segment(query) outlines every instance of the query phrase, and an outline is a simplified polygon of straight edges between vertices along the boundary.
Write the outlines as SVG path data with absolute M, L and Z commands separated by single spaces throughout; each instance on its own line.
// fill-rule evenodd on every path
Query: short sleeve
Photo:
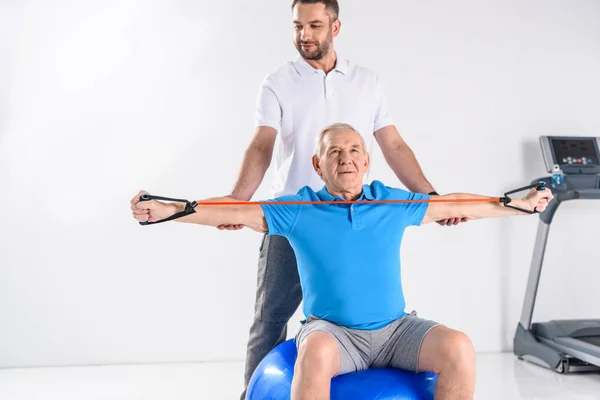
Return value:
M 394 122 L 390 114 L 389 106 L 387 100 L 387 98 L 383 89 L 379 76 L 375 73 L 376 106 L 375 109 L 374 124 L 373 133 L 382 128 L 394 124 Z
M 407 215 L 409 218 L 410 223 L 406 225 L 420 226 L 424 218 L 429 205 L 429 202 L 419 202 L 417 203 L 409 203 L 407 209 Z M 407 192 L 409 195 L 409 200 L 429 200 L 430 196 L 426 194 Z
M 302 201 L 303 196 L 301 194 L 291 195 L 279 197 L 274 199 L 268 200 L 269 203 L 280 203 L 278 204 L 260 204 L 265 217 L 268 229 L 267 235 L 278 235 L 290 238 L 289 237 L 295 224 L 300 208 L 300 204 L 285 204 L 288 202 L 293 202 Z
M 401 206 L 394 214 L 398 216 L 400 223 L 406 226 L 417 226 L 421 224 L 424 218 L 426 212 L 429 205 L 429 201 L 421 201 L 424 200 L 429 200 L 430 196 L 426 194 L 414 193 L 402 189 L 385 186 L 380 181 L 374 181 L 372 184 L 373 190 L 376 194 L 376 198 L 380 199 L 399 200 L 414 200 L 419 201 L 412 203 L 390 204 L 391 207 Z
M 279 131 L 281 126 L 282 111 L 280 103 L 276 95 L 274 87 L 271 80 L 267 77 L 260 86 L 258 94 L 255 118 L 255 127 L 264 126 L 271 127 Z

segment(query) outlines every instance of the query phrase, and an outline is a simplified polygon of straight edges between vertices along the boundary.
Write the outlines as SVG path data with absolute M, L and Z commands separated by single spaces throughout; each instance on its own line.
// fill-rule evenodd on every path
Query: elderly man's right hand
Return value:
M 166 218 L 180 211 L 179 206 L 172 203 L 164 203 L 156 200 L 142 201 L 140 200 L 140 196 L 144 194 L 149 194 L 148 192 L 141 190 L 130 201 L 131 208 L 134 219 L 141 222 L 155 222 Z

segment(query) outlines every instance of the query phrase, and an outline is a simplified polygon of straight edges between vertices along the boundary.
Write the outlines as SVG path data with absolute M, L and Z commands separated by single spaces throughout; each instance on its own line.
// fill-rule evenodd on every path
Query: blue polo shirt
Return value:
M 312 315 L 339 325 L 354 329 L 372 330 L 381 328 L 405 314 L 405 301 L 401 285 L 400 247 L 405 227 L 421 224 L 429 203 L 367 204 L 262 205 L 268 227 L 268 235 L 280 235 L 288 238 L 296 256 L 303 295 L 303 311 L 305 316 Z M 360 200 L 408 200 L 429 199 L 428 195 L 411 193 L 401 189 L 388 187 L 378 181 L 374 181 L 369 185 L 364 185 Z M 330 194 L 325 187 L 316 193 L 306 185 L 297 194 L 275 198 L 270 201 L 326 201 L 343 200 Z

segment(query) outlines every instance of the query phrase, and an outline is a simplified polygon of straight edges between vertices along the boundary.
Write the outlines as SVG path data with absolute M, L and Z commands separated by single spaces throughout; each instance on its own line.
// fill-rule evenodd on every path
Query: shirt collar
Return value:
M 317 72 L 318 70 L 311 66 L 305 59 L 300 56 L 298 56 L 294 62 L 294 66 L 298 73 L 302 76 L 309 76 Z M 337 57 L 336 65 L 333 70 L 341 73 L 345 76 L 347 73 L 348 61 L 339 57 Z
M 333 201 L 335 200 L 344 201 L 344 199 L 338 196 L 334 196 L 330 194 L 325 186 L 316 193 L 321 201 Z M 376 200 L 373 194 L 372 189 L 370 185 L 363 185 L 363 190 L 361 194 L 357 200 Z

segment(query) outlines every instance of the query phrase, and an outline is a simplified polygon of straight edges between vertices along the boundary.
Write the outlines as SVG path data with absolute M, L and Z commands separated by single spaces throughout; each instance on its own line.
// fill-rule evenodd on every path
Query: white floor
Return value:
M 241 391 L 241 381 L 243 374 L 243 364 L 239 362 L 223 363 L 172 364 L 156 365 L 110 366 L 57 368 L 14 369 L 0 370 L 0 400 L 163 400 L 238 399 Z M 545 399 L 576 400 L 600 399 L 600 374 L 572 375 L 564 376 L 518 360 L 511 354 L 478 354 L 478 371 L 476 399 L 493 400 Z

